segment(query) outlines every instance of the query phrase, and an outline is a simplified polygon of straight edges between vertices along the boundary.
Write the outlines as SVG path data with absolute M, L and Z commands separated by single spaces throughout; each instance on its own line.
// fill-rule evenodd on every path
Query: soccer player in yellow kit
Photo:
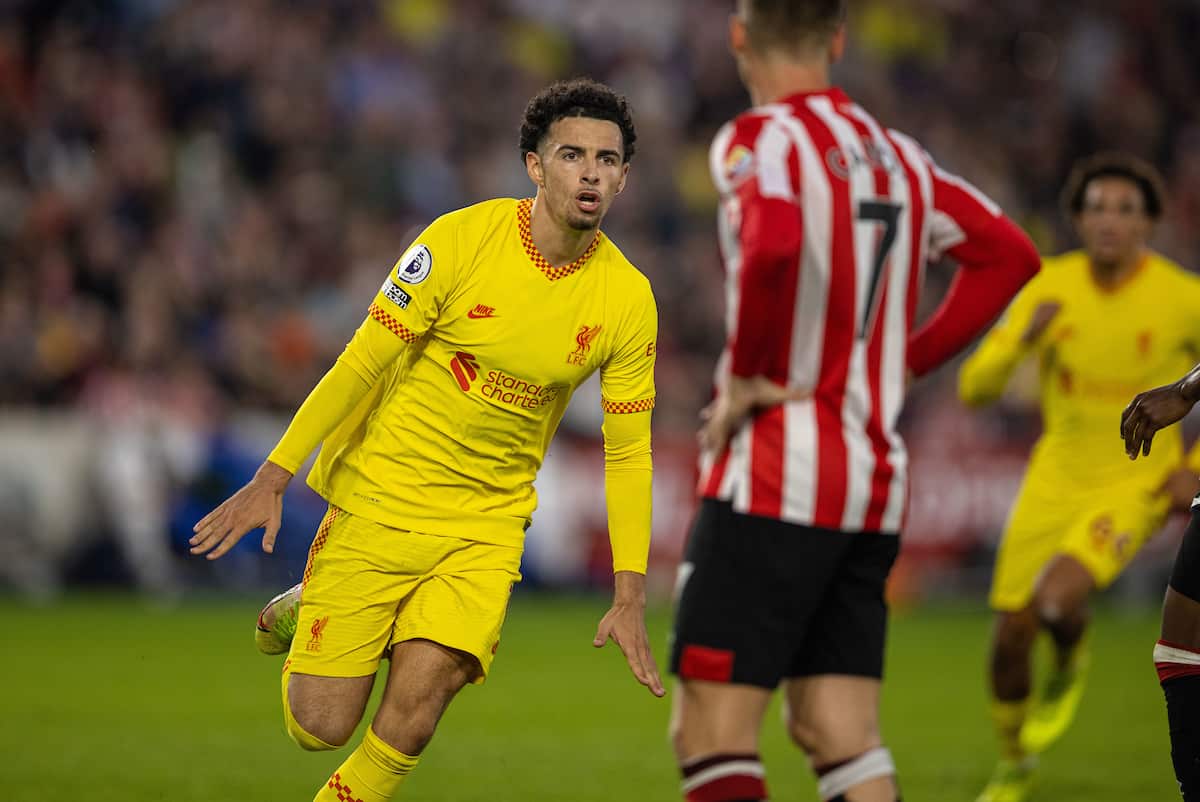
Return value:
M 308 482 L 331 504 L 311 547 L 299 601 L 298 625 L 282 677 L 286 729 L 303 748 L 320 751 L 344 745 L 361 719 L 379 663 L 391 655 L 385 690 L 362 743 L 334 773 L 314 800 L 389 800 L 415 765 L 450 700 L 467 683 L 484 681 L 492 662 L 512 585 L 518 580 L 523 534 L 536 504 L 534 477 L 573 391 L 596 370 L 600 370 L 606 457 L 606 493 L 615 577 L 615 602 L 600 624 L 593 644 L 616 640 L 636 678 L 659 697 L 664 693 L 648 644 L 644 621 L 644 578 L 650 534 L 651 492 L 650 430 L 657 321 L 650 284 L 599 230 L 602 217 L 625 183 L 636 137 L 626 101 L 598 82 L 578 80 L 549 86 L 530 101 L 521 127 L 521 152 L 537 193 L 534 199 L 489 201 L 442 216 L 425 229 L 390 272 L 345 352 L 312 392 L 253 481 L 197 524 L 192 551 L 219 558 L 250 528 L 265 527 L 263 549 L 270 552 L 279 526 L 283 490 L 314 447 L 324 444 Z
M 1032 355 L 1038 359 L 1043 432 L 1034 450 L 1000 547 L 989 601 L 997 614 L 991 653 L 993 715 L 1003 758 L 978 802 L 1017 802 L 1028 795 L 1036 756 L 1068 728 L 1083 690 L 1088 656 L 1081 643 L 1088 621 L 1088 601 L 1092 591 L 1108 587 L 1161 524 L 1172 503 L 1185 507 L 1196 490 L 1196 459 L 1186 468 L 1179 429 L 1164 431 L 1151 456 L 1131 466 L 1113 440 L 1114 423 L 1130 398 L 1144 387 L 1165 384 L 1187 370 L 1200 350 L 1200 280 L 1146 246 L 1162 207 L 1161 182 L 1150 166 L 1121 155 L 1103 154 L 1077 164 L 1063 198 L 1085 247 L 1044 261 L 1042 271 L 1022 290 L 1008 311 L 961 368 L 959 389 L 962 400 L 975 407 L 999 398 L 1016 364 Z M 1054 667 L 1034 705 L 1030 703 L 1032 681 L 1031 650 L 1040 629 L 1047 630 L 1054 644 Z

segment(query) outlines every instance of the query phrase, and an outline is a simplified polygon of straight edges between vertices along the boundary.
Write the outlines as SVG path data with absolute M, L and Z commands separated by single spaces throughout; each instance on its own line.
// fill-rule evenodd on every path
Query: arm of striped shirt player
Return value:
M 377 304 L 372 304 L 368 318 L 363 322 L 333 366 L 310 393 L 298 410 L 285 433 L 267 459 L 294 475 L 310 454 L 355 408 L 361 399 L 366 396 L 385 368 L 393 362 L 416 337 L 388 312 Z
M 614 573 L 621 571 L 646 572 L 651 534 L 652 502 L 651 410 L 632 413 L 604 413 L 603 431 L 605 454 L 605 494 Z
M 757 181 L 747 181 L 741 194 L 742 223 L 739 236 L 741 251 L 738 302 L 731 345 L 731 374 L 744 378 L 764 376 L 785 384 L 788 376 L 787 350 L 779 345 L 789 337 L 779 331 L 780 321 L 791 320 L 796 293 L 787 291 L 789 274 L 794 277 L 798 270 L 803 238 L 801 211 L 792 200 L 776 197 L 764 197 L 756 192 Z
M 944 253 L 959 263 L 959 269 L 944 300 L 925 324 L 910 337 L 908 345 L 908 366 L 913 375 L 920 376 L 940 366 L 961 351 L 990 323 L 1000 314 L 1024 284 L 1038 272 L 1041 257 L 1027 235 L 1002 213 L 995 204 L 966 182 L 939 169 L 930 161 L 933 190 L 930 252 L 935 258 Z

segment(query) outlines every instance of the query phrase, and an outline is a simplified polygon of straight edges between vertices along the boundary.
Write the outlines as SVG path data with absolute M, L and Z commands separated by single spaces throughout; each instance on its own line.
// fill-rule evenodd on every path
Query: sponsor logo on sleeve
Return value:
M 384 296 L 402 309 L 406 309 L 413 298 L 393 281 L 389 275 L 382 286 L 381 291 Z
M 418 284 L 424 281 L 429 275 L 431 271 L 433 258 L 427 246 L 418 243 L 414 245 L 401 257 L 396 267 L 396 278 L 400 281 L 407 284 Z
M 736 145 L 728 154 L 725 160 L 724 167 L 726 177 L 730 184 L 735 186 L 751 176 L 754 170 L 754 155 L 752 151 L 743 145 Z

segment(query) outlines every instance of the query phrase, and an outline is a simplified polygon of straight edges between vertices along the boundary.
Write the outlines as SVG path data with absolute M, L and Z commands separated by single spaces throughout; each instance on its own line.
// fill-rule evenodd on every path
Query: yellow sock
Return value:
M 1012 702 L 993 700 L 991 706 L 992 719 L 997 733 L 1002 757 L 1016 761 L 1022 760 L 1025 756 L 1020 744 L 1020 732 L 1025 719 L 1028 706 L 1028 699 Z
M 363 741 L 337 770 L 314 798 L 314 802 L 386 802 L 391 799 L 405 778 L 417 764 L 419 758 L 401 753 L 383 741 L 368 727 Z

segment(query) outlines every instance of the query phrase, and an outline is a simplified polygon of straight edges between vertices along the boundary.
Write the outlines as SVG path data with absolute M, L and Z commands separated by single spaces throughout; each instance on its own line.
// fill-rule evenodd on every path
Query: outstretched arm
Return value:
M 1125 450 L 1131 460 L 1136 459 L 1140 452 L 1144 457 L 1149 455 L 1153 438 L 1156 432 L 1180 420 L 1187 415 L 1200 398 L 1200 364 L 1176 382 L 1138 394 L 1122 412 L 1120 433 L 1125 443 Z
M 404 349 L 406 341 L 395 335 L 378 318 L 377 306 L 372 306 L 372 314 L 360 327 L 342 355 L 316 386 L 300 407 L 282 438 L 250 482 L 195 525 L 190 551 L 193 555 L 206 554 L 210 560 L 223 556 L 248 532 L 257 528 L 265 528 L 262 544 L 263 551 L 271 553 L 281 522 L 283 495 L 292 477 L 311 453 L 353 410 L 374 384 L 382 372 Z
M 443 302 L 455 279 L 458 248 L 458 229 L 451 216 L 443 216 L 429 226 L 389 272 L 365 319 L 337 361 L 304 401 L 275 449 L 246 486 L 195 525 L 190 552 L 215 559 L 226 553 L 250 530 L 265 527 L 263 550 L 271 553 L 281 519 L 282 497 L 289 481 L 315 448 L 327 439 L 353 413 L 360 402 L 367 406 L 373 400 L 368 397 L 383 371 L 435 324 Z

